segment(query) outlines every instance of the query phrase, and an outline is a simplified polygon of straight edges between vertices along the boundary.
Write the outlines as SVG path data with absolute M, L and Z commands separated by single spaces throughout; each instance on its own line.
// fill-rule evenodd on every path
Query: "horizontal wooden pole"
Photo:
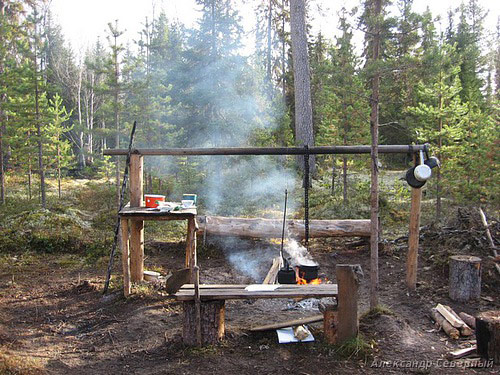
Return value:
M 131 153 L 152 156 L 173 155 L 181 156 L 196 155 L 266 155 L 303 155 L 307 153 L 312 154 L 371 154 L 371 146 L 367 145 L 358 145 L 356 146 L 314 146 L 309 148 L 307 152 L 304 147 L 246 147 L 202 148 L 180 148 L 148 149 L 144 148 L 138 149 L 134 149 Z M 420 151 L 428 150 L 428 144 L 422 145 L 379 145 L 378 153 L 416 153 Z M 108 156 L 127 155 L 128 149 L 108 149 L 103 151 L 103 154 Z
M 247 218 L 212 216 L 198 216 L 199 228 L 199 232 L 207 231 L 207 234 L 253 238 L 277 238 L 281 237 L 282 231 L 282 219 Z M 370 220 L 366 219 L 359 220 L 309 220 L 309 238 L 318 238 L 355 236 L 370 237 Z M 305 238 L 305 230 L 303 220 L 287 220 L 287 230 L 290 235 L 295 238 Z

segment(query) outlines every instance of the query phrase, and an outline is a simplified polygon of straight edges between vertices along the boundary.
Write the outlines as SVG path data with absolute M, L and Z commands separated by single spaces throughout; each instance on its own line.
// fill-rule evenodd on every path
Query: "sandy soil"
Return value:
M 57 256 L 49 255 L 38 256 L 15 271 L 1 266 L 0 285 L 0 373 L 10 363 L 20 371 L 7 373 L 102 374 L 323 374 L 417 373 L 423 374 L 498 373 L 499 367 L 484 369 L 459 369 L 460 362 L 440 362 L 451 349 L 468 346 L 473 338 L 451 341 L 444 333 L 436 331 L 428 316 L 429 308 L 439 302 L 451 305 L 455 310 L 475 313 L 481 310 L 499 309 L 498 292 L 498 277 L 488 268 L 483 273 L 483 296 L 492 298 L 469 304 L 457 304 L 447 298 L 447 274 L 430 260 L 421 256 L 418 293 L 407 295 L 404 282 L 405 247 L 387 244 L 380 257 L 380 300 L 392 313 L 365 317 L 361 320 L 360 330 L 365 342 L 373 347 L 366 357 L 343 358 L 335 347 L 326 345 L 322 340 L 321 323 L 311 326 L 317 342 L 304 344 L 277 344 L 276 332 L 251 333 L 246 330 L 252 325 L 317 314 L 317 310 L 291 309 L 289 300 L 228 301 L 226 305 L 226 340 L 216 347 L 190 348 L 181 344 L 182 305 L 146 288 L 127 300 L 118 291 L 104 298 L 101 294 L 104 270 L 61 266 Z M 343 241 L 314 242 L 311 252 L 320 265 L 323 276 L 335 281 L 334 266 L 340 263 L 360 263 L 366 273 L 362 282 L 359 304 L 361 313 L 368 309 L 369 253 L 366 247 L 353 250 L 346 247 Z M 227 261 L 229 255 L 212 248 L 200 255 L 203 283 L 244 283 L 253 281 Z M 146 264 L 160 266 L 167 271 L 181 267 L 184 255 L 183 244 L 150 244 Z M 394 367 L 375 368 L 383 361 L 397 361 Z M 417 361 L 416 367 L 409 368 L 406 361 Z

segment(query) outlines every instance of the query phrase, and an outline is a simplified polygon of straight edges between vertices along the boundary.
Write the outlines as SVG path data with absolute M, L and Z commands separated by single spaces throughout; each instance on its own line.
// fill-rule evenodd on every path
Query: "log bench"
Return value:
M 337 298 L 338 304 L 333 313 L 331 308 L 324 311 L 324 323 L 325 337 L 329 343 L 341 343 L 356 336 L 358 332 L 357 304 L 359 265 L 337 265 L 337 279 L 340 284 L 300 285 L 279 285 L 277 289 L 271 290 L 250 291 L 245 289 L 248 285 L 214 285 L 200 284 L 198 290 L 199 300 L 196 299 L 196 286 L 192 284 L 185 284 L 174 296 L 176 300 L 183 302 L 184 315 L 183 340 L 186 345 L 212 345 L 223 339 L 225 332 L 225 301 L 239 299 L 286 298 L 314 298 L 333 297 Z

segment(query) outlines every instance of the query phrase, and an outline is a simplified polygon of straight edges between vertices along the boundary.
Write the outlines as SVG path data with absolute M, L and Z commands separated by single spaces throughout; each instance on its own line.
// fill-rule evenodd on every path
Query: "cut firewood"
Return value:
M 464 312 L 460 312 L 462 313 L 459 313 L 460 318 L 470 327 L 474 329 L 475 329 L 475 317 L 472 316 Z
M 459 330 L 454 327 L 440 314 L 436 308 L 432 308 L 431 311 L 431 316 L 435 322 L 439 325 L 448 336 L 453 339 L 458 339 L 460 336 Z
M 273 259 L 273 263 L 270 269 L 263 282 L 263 284 L 275 284 L 277 275 L 279 270 L 280 263 L 280 259 L 281 258 L 277 257 Z
M 466 324 L 457 315 L 450 312 L 451 308 L 445 308 L 447 307 L 441 304 L 436 305 L 436 309 L 453 327 L 457 328 L 461 328 L 461 327 Z
M 458 327 L 462 336 L 470 336 L 474 334 L 474 332 L 456 313 L 451 307 L 446 305 L 442 305 L 453 317 L 458 324 L 460 324 L 460 327 Z M 450 323 L 455 326 L 451 321 Z
M 466 348 L 453 351 L 449 353 L 448 354 L 448 359 L 452 360 L 453 359 L 457 359 L 462 358 L 471 354 L 476 354 L 476 347 L 474 344 L 474 346 Z

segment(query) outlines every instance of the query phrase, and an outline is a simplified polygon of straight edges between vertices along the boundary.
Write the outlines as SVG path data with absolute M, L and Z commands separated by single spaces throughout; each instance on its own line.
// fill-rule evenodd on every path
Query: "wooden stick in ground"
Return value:
M 202 339 L 201 316 L 201 302 L 200 298 L 199 277 L 199 268 L 196 264 L 194 267 L 195 280 L 194 281 L 195 300 L 196 318 L 196 332 L 197 342 L 198 346 L 202 346 Z
M 454 327 L 438 312 L 436 308 L 432 308 L 431 311 L 431 316 L 433 320 L 437 323 L 450 338 L 455 339 L 459 339 L 460 335 L 459 331 Z
M 472 316 L 464 312 L 460 312 L 459 315 L 460 318 L 470 327 L 474 329 L 475 329 L 475 317 Z
M 411 188 L 411 206 L 409 230 L 408 246 L 408 250 L 406 264 L 406 280 L 408 291 L 416 291 L 417 276 L 418 258 L 419 234 L 421 203 L 422 192 L 421 188 Z
M 131 133 L 127 154 L 126 164 L 122 184 L 120 194 L 120 200 L 118 210 L 118 214 L 123 207 L 126 188 L 127 187 L 128 175 L 130 161 L 133 141 L 137 124 L 135 120 L 134 122 Z M 116 249 L 118 243 L 120 227 L 120 217 L 117 213 L 117 219 L 114 232 L 114 238 L 109 260 L 103 294 L 106 294 L 109 287 L 110 279 L 113 266 L 113 262 Z
M 122 243 L 122 258 L 123 278 L 124 296 L 127 297 L 131 294 L 130 270 L 129 247 L 129 236 L 128 219 L 122 217 L 121 221 Z

